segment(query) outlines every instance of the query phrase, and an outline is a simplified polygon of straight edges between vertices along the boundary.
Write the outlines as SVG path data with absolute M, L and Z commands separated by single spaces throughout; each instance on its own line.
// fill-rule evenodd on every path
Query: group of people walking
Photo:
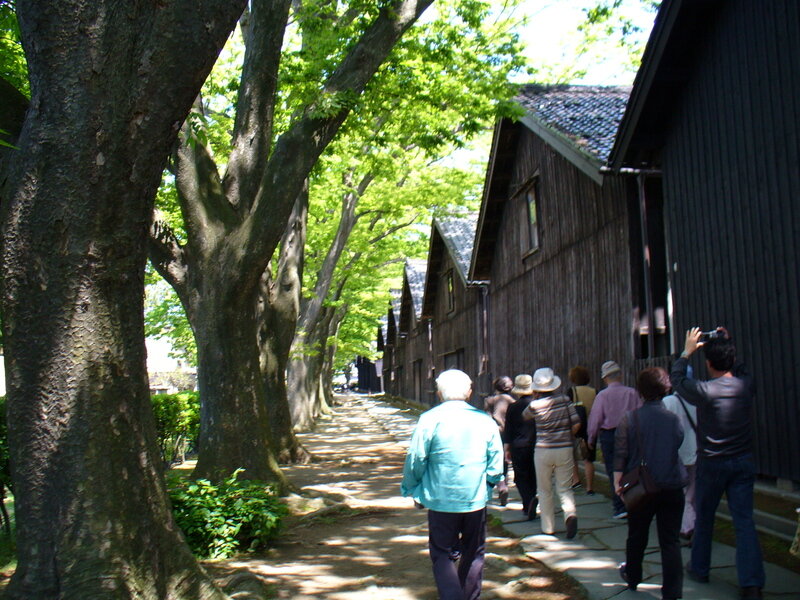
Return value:
M 698 327 L 687 331 L 685 349 L 673 364 L 671 376 L 660 368 L 646 368 L 636 376 L 636 389 L 623 385 L 623 372 L 615 361 L 604 362 L 599 373 L 606 387 L 597 394 L 590 386 L 590 372 L 582 366 L 569 370 L 570 388 L 563 394 L 561 378 L 549 367 L 538 368 L 534 373 L 500 377 L 493 382 L 496 393 L 485 400 L 485 413 L 470 405 L 472 381 L 459 370 L 444 371 L 436 380 L 440 405 L 423 414 L 412 437 L 404 469 L 402 493 L 428 509 L 429 545 L 434 575 L 441 599 L 479 599 L 485 546 L 486 506 L 496 487 L 501 505 L 509 502 L 508 472 L 512 470 L 525 519 L 540 519 L 542 534 L 554 535 L 556 497 L 562 509 L 567 540 L 576 537 L 579 523 L 573 491 L 580 486 L 577 464 L 583 462 L 586 494 L 594 495 L 594 465 L 598 446 L 612 484 L 612 519 L 627 519 L 626 561 L 620 566 L 620 576 L 634 591 L 642 580 L 642 563 L 652 520 L 656 520 L 663 572 L 662 597 L 668 600 L 682 597 L 684 569 L 681 558 L 681 539 L 692 546 L 691 559 L 685 568 L 687 576 L 699 582 L 708 582 L 714 517 L 722 494 L 726 492 L 737 535 L 737 567 L 742 598 L 760 598 L 765 579 L 761 552 L 753 521 L 752 382 L 737 362 L 733 342 L 722 327 L 712 339 L 703 342 Z M 626 509 L 622 478 L 644 464 L 658 490 L 636 509 Z M 688 359 L 701 345 L 704 350 L 710 381 L 692 380 Z

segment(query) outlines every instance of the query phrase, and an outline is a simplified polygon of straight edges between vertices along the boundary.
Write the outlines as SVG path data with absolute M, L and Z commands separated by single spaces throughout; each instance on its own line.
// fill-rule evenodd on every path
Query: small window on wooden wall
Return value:
M 444 355 L 444 370 L 455 369 L 464 370 L 464 349 L 460 348 L 454 352 L 448 353 Z
M 538 249 L 540 244 L 538 208 L 539 186 L 538 176 L 529 188 L 525 191 L 525 202 L 527 211 L 528 245 L 527 251 L 533 251 Z
M 454 278 L 453 273 L 452 269 L 446 272 L 445 281 L 447 301 L 447 312 L 449 313 L 455 310 Z

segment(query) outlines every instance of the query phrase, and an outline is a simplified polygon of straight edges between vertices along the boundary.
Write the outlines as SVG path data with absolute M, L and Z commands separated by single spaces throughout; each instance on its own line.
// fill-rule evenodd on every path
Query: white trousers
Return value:
M 537 484 L 537 496 L 539 500 L 539 505 L 542 533 L 553 535 L 555 531 L 553 476 L 555 476 L 556 488 L 565 519 L 576 514 L 574 495 L 571 488 L 574 462 L 573 457 L 573 448 L 570 446 L 562 448 L 546 448 L 536 447 L 534 454 Z

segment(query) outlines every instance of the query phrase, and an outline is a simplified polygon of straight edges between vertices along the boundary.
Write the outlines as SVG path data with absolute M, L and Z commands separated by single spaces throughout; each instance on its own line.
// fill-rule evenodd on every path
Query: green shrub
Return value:
M 199 394 L 195 392 L 182 392 L 175 394 L 158 394 L 151 396 L 152 405 L 155 418 L 159 446 L 162 460 L 167 464 L 171 463 L 184 453 L 187 448 L 196 447 L 199 430 Z
M 268 547 L 269 543 L 278 533 L 282 518 L 287 512 L 286 506 L 272 487 L 255 481 L 237 480 L 241 470 L 237 470 L 233 475 L 219 485 L 215 485 L 206 480 L 198 480 L 184 483 L 169 490 L 175 518 L 193 552 L 201 558 L 225 558 L 239 552 L 251 551 Z

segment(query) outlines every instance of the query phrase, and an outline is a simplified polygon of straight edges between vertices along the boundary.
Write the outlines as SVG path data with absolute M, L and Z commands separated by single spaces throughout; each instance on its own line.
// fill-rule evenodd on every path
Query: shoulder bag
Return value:
M 634 512 L 646 506 L 660 491 L 646 463 L 639 424 L 638 415 L 638 410 L 633 412 L 638 444 L 641 455 L 640 464 L 622 476 L 620 483 L 622 490 L 622 499 L 628 512 Z

